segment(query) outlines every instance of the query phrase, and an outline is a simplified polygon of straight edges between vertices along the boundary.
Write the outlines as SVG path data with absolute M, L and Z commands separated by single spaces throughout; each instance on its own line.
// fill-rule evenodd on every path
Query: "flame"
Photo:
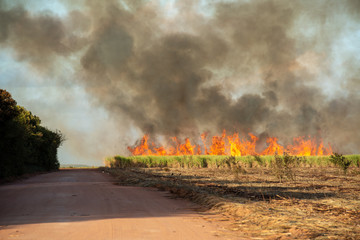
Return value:
M 206 138 L 208 134 L 207 133 L 203 133 L 202 135 L 201 133 L 201 139 L 204 146 L 204 153 L 205 155 L 209 155 L 209 154 L 206 144 Z
M 240 140 L 238 134 L 239 133 L 235 133 L 231 136 L 228 136 L 228 140 L 230 147 L 230 155 L 234 156 L 251 155 L 257 154 L 255 150 L 256 145 L 256 141 L 259 139 L 256 136 L 250 133 L 249 134 L 251 141 L 244 140 Z
M 222 136 L 213 136 L 212 139 L 212 145 L 210 147 L 210 155 L 225 155 L 225 141 L 224 141 L 226 136 L 226 132 L 224 130 Z
M 294 138 L 294 145 L 289 146 L 288 148 L 290 153 L 293 155 L 307 156 L 316 155 L 317 149 L 317 147 L 314 140 L 312 139 L 305 140 L 303 137 L 297 137 L 299 138 Z
M 213 136 L 210 143 L 208 143 L 207 138 L 208 134 L 206 133 L 201 134 L 201 138 L 202 146 L 194 144 L 192 144 L 189 138 L 185 138 L 183 143 L 176 137 L 171 137 L 172 143 L 170 146 L 156 146 L 153 142 L 149 148 L 149 135 L 144 135 L 137 146 L 128 148 L 132 155 L 155 155 L 159 156 L 176 155 L 230 155 L 234 156 L 257 155 L 273 155 L 277 154 L 281 155 L 286 152 L 292 155 L 304 156 L 319 155 L 319 156 L 332 154 L 332 150 L 331 146 L 325 147 L 322 140 L 318 141 L 314 138 L 297 137 L 293 139 L 293 144 L 285 147 L 278 143 L 278 138 L 272 137 L 267 138 L 267 148 L 259 153 L 256 152 L 256 145 L 258 138 L 251 133 L 248 134 L 250 139 L 243 139 L 239 138 L 239 134 L 235 133 L 231 135 L 226 135 L 225 129 L 222 134 L 218 136 Z
M 273 155 L 277 154 L 282 155 L 284 154 L 284 147 L 278 144 L 277 141 L 278 139 L 275 137 L 269 137 L 266 142 L 270 145 L 263 151 L 261 155 Z
M 149 135 L 144 135 L 140 142 L 140 144 L 134 148 L 128 147 L 128 150 L 134 155 L 152 155 L 152 151 L 149 149 L 148 144 Z
M 294 138 L 293 143 L 294 141 L 294 145 L 292 145 L 288 146 L 288 150 L 291 155 L 305 156 L 320 155 L 324 155 L 324 151 L 326 156 L 332 154 L 332 150 L 330 145 L 329 144 L 328 148 L 324 148 L 323 141 L 320 142 L 319 146 L 317 146 L 316 141 L 316 139 L 304 139 L 304 137 L 296 137 L 298 138 Z

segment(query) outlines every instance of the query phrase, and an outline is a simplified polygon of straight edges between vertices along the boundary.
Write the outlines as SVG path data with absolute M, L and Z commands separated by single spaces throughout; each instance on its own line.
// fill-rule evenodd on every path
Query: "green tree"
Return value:
M 16 101 L 12 98 L 11 94 L 5 90 L 1 89 L 0 90 L 0 123 L 3 123 L 10 120 L 14 118 L 19 114 L 16 105 L 17 107 L 17 105 Z
M 41 121 L 40 118 L 34 115 L 29 111 L 22 107 L 17 105 L 15 100 L 12 98 L 10 93 L 5 90 L 0 89 L 0 174 L 0 178 L 6 178 L 12 176 L 17 176 L 25 173 L 39 171 L 47 171 L 59 169 L 59 163 L 57 157 L 57 149 L 65 139 L 59 131 L 54 132 L 40 125 Z

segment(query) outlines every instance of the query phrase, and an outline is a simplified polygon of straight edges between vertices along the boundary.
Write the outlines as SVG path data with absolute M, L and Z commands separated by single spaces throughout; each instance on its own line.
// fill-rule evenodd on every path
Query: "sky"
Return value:
M 224 129 L 245 136 L 250 132 L 255 133 L 263 144 L 268 136 L 278 137 L 283 145 L 298 136 L 311 136 L 329 143 L 340 153 L 360 153 L 360 132 L 358 128 L 360 112 L 360 3 L 355 0 L 334 1 L 330 0 L 301 1 L 235 0 L 187 0 L 183 1 L 147 0 L 72 1 L 60 0 L 0 0 L 0 87 L 9 91 L 17 102 L 41 118 L 43 125 L 53 130 L 59 129 L 65 136 L 66 140 L 58 151 L 60 164 L 71 164 L 102 165 L 105 157 L 117 154 L 128 155 L 127 146 L 133 145 L 144 134 L 149 134 L 160 143 L 172 136 L 198 138 L 203 131 L 218 135 Z

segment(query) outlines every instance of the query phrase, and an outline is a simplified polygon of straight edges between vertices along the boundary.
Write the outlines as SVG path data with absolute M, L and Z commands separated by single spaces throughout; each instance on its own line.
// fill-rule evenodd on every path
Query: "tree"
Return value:
M 39 171 L 47 171 L 59 169 L 59 163 L 57 157 L 57 150 L 58 148 L 64 140 L 64 136 L 58 131 L 54 132 L 40 125 L 41 121 L 40 118 L 34 115 L 23 107 L 17 105 L 16 101 L 12 98 L 10 93 L 5 90 L 0 89 L 0 174 L 0 178 L 6 178 L 12 176 L 17 176 L 25 173 Z
M 12 97 L 10 93 L 5 90 L 1 89 L 0 90 L 0 122 L 2 123 L 6 121 L 10 120 L 16 117 L 19 113 L 18 114 L 18 109 L 16 108 L 17 104 L 15 100 Z

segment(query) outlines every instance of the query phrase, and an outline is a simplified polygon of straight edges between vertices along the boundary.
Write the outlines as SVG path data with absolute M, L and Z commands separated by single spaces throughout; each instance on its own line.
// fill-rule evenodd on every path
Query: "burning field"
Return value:
M 299 137 L 293 139 L 293 144 L 285 147 L 279 144 L 277 137 L 271 137 L 267 138 L 266 142 L 268 146 L 260 152 L 257 151 L 258 147 L 256 144 L 259 138 L 254 135 L 249 133 L 250 140 L 239 138 L 239 134 L 235 133 L 231 135 L 226 135 L 226 131 L 224 130 L 221 136 L 212 136 L 210 144 L 207 140 L 207 133 L 203 133 L 201 136 L 202 145 L 192 145 L 189 138 L 185 138 L 185 143 L 180 142 L 177 137 L 171 137 L 172 142 L 167 147 L 162 145 L 158 146 L 153 142 L 149 143 L 149 135 L 143 136 L 138 145 L 134 147 L 128 147 L 128 149 L 132 155 L 149 155 L 160 156 L 183 155 L 228 155 L 235 156 L 258 155 L 273 155 L 277 154 L 282 155 L 286 153 L 299 156 L 320 156 L 332 154 L 332 149 L 329 143 L 325 148 L 322 140 L 318 141 L 315 139 Z
M 259 137 L 251 133 L 246 137 L 240 137 L 239 133 L 228 134 L 224 129 L 222 134 L 209 137 L 209 133 L 203 133 L 197 138 L 186 138 L 182 141 L 176 137 L 151 139 L 149 134 L 145 135 L 133 146 L 128 146 L 131 157 L 115 156 L 107 159 L 107 169 L 117 180 L 118 184 L 153 187 L 173 193 L 178 197 L 190 199 L 200 205 L 199 211 L 206 221 L 226 221 L 227 230 L 231 230 L 238 239 L 360 239 L 360 155 L 342 155 L 334 152 L 329 142 L 325 144 L 321 138 L 297 137 L 289 144 L 282 144 L 277 137 L 267 137 L 265 141 L 259 141 Z
M 205 133 L 193 141 L 185 137 L 183 143 L 176 137 L 161 139 L 164 144 L 159 144 L 159 139 L 151 140 L 150 135 L 144 135 L 134 146 L 128 147 L 131 157 L 115 156 L 107 159 L 108 171 L 115 176 L 119 184 L 126 184 L 153 187 L 171 192 L 180 197 L 189 199 L 202 206 L 199 211 L 207 221 L 227 221 L 227 230 L 231 230 L 239 239 L 360 239 L 360 155 L 341 155 L 333 151 L 329 143 L 324 144 L 323 140 L 309 137 L 295 137 L 291 144 L 283 144 L 275 137 L 268 137 L 262 143 L 257 136 L 250 134 L 245 138 L 239 137 L 240 133 L 227 134 L 225 129 L 221 135 L 209 136 Z

